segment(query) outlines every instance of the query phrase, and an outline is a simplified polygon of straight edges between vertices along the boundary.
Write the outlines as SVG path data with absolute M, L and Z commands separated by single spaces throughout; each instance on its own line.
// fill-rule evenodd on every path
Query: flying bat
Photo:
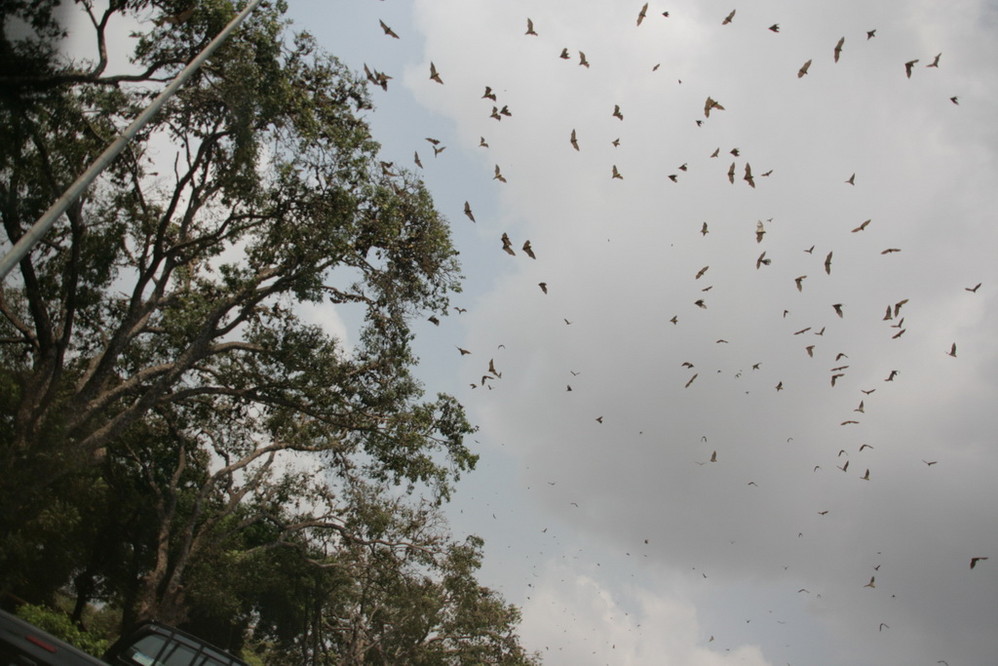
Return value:
M 914 65 L 918 62 L 918 58 L 905 63 L 906 76 L 910 79 Z
M 702 226 L 700 232 L 703 235 L 701 236 L 705 236 L 709 233 L 708 229 L 708 225 L 706 221 L 701 224 L 703 225 Z M 976 291 L 976 288 L 973 290 Z
M 508 234 L 504 232 L 501 238 L 503 248 L 502 248 L 505 252 L 511 256 L 515 256 L 515 251 L 513 250 L 511 241 L 508 236 Z
M 431 60 L 430 67 L 430 74 L 429 78 L 434 81 L 440 84 L 443 84 L 443 81 L 435 67 L 434 63 Z
M 780 30 L 780 27 L 778 23 L 771 25 L 768 29 L 773 32 L 777 34 Z
M 732 22 L 734 16 L 736 12 L 737 11 L 733 9 L 725 18 L 722 22 L 722 25 L 726 25 Z
M 934 57 L 934 58 L 932 62 L 925 67 L 931 68 L 934 67 L 934 68 L 938 68 L 938 64 L 941 56 L 941 52 Z
M 802 275 L 795 278 L 795 283 L 797 288 L 799 292 L 802 292 L 802 284 L 803 280 L 807 277 L 806 275 Z
M 720 111 L 725 110 L 725 107 L 712 98 L 713 97 L 708 96 L 705 102 L 704 111 L 705 117 L 709 118 L 710 112 L 712 109 L 716 109 Z
M 640 26 L 646 16 L 649 3 L 645 3 L 642 7 L 637 17 L 637 23 L 636 21 L 637 26 Z
M 746 163 L 745 167 L 745 171 L 743 179 L 753 188 L 755 187 L 754 179 L 751 172 L 751 168 L 749 163 Z
M 842 49 L 844 42 L 845 38 L 843 35 L 838 41 L 834 49 L 834 62 L 838 63 Z
M 523 243 L 522 249 L 531 259 L 537 259 L 532 249 L 531 242 L 528 240 Z
M 953 357 L 957 357 L 956 350 L 956 346 L 955 342 L 953 342 L 950 350 L 947 354 Z
M 571 130 L 570 143 L 575 150 L 578 151 L 580 150 L 575 129 Z
M 590 67 L 590 65 L 584 53 L 585 52 L 579 51 L 579 55 L 580 59 L 579 65 L 588 68 Z
M 843 317 L 842 307 L 842 303 L 837 303 L 832 306 L 837 315 L 841 318 Z
M 709 268 L 709 264 L 708 266 L 705 266 L 698 271 L 695 277 L 695 279 L 700 279 L 706 272 Z
M 977 283 L 974 287 L 970 288 L 965 288 L 965 290 L 972 293 L 976 293 L 977 291 L 980 287 L 982 283 Z
M 533 23 L 531 19 L 527 17 L 527 29 L 525 34 L 527 35 L 538 36 L 534 29 Z
M 728 178 L 731 184 L 734 184 L 734 179 L 736 164 L 734 161 L 729 168 L 728 173 Z
M 470 206 L 470 204 L 467 200 L 464 205 L 464 213 L 472 222 L 476 221 Z
M 854 173 L 844 182 L 851 185 L 855 185 L 855 173 Z
M 548 293 L 547 284 L 546 282 L 541 282 L 537 284 L 545 295 L 546 294 Z
M 499 165 L 495 165 L 495 174 L 493 178 L 494 179 L 498 180 L 503 183 L 507 182 L 506 178 L 502 174 Z
M 826 257 L 824 264 L 825 269 L 826 273 L 830 275 L 832 259 L 833 252 L 830 251 Z
M 380 25 L 383 30 L 385 34 L 396 39 L 399 39 L 399 37 L 389 26 L 385 24 L 383 20 L 379 20 Z
M 809 59 L 802 65 L 797 74 L 798 78 L 801 78 L 807 74 L 812 61 L 813 60 Z
M 851 230 L 852 234 L 863 230 L 869 225 L 872 220 L 868 219 L 863 222 L 857 227 Z
M 568 60 L 571 57 L 569 53 L 568 48 L 563 48 L 563 49 L 559 56 L 560 58 Z
M 973 569 L 976 567 L 977 563 L 981 561 L 985 561 L 989 559 L 989 557 L 972 557 L 970 563 L 970 568 Z
M 620 173 L 616 165 L 612 165 L 612 174 L 611 178 L 614 179 L 623 179 L 623 177 Z

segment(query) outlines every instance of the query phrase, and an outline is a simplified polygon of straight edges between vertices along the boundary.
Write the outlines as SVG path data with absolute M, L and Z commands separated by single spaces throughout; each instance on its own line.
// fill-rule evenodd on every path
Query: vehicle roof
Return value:
M 178 639 L 192 646 L 203 647 L 210 651 L 210 655 L 215 661 L 236 666 L 248 666 L 248 663 L 209 642 L 181 629 L 155 621 L 148 621 L 139 625 L 111 647 L 105 655 L 105 659 L 112 661 L 111 657 L 115 656 L 122 648 L 134 643 L 144 635 L 157 634 L 174 639 Z

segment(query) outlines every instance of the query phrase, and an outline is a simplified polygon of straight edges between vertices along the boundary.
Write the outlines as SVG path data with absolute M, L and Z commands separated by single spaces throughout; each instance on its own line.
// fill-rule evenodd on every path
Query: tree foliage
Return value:
M 220 623 L 219 632 L 261 627 L 255 639 L 309 656 L 305 663 L 397 663 L 403 650 L 425 650 L 425 663 L 450 663 L 464 649 L 480 651 L 482 664 L 523 658 L 515 638 L 516 612 L 487 590 L 471 591 L 480 553 L 475 543 L 452 543 L 433 506 L 448 499 L 454 480 L 477 461 L 463 440 L 472 431 L 458 402 L 444 394 L 428 400 L 413 374 L 412 319 L 445 310 L 461 276 L 447 226 L 419 179 L 380 162 L 362 113 L 371 108 L 364 82 L 304 34 L 287 35 L 280 4 L 261 7 L 195 76 L 7 278 L 0 296 L 0 469 L 0 588 L 39 598 L 70 581 L 81 603 L 97 599 L 122 605 L 126 623 L 150 617 Z M 4 2 L 0 50 L 0 216 L 12 244 L 171 77 L 223 27 L 236 9 L 227 1 L 119 0 L 77 3 L 95 36 L 96 54 L 72 61 L 58 52 L 63 23 L 56 0 Z M 149 30 L 135 35 L 132 73 L 111 73 L 111 27 L 123 16 L 144 19 Z M 353 347 L 301 316 L 301 303 L 330 303 L 358 321 Z M 268 609 L 298 602 L 288 592 L 300 585 L 314 602 L 276 621 Z M 272 588 L 254 571 L 274 565 L 290 587 Z M 461 628 L 461 607 L 484 616 L 473 632 Z M 40 561 L 49 573 L 39 582 Z

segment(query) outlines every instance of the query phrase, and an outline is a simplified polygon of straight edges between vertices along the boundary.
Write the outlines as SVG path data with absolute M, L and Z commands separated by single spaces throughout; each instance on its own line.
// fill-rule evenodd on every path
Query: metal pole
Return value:
M 252 0 L 177 76 L 129 126 L 91 165 L 35 223 L 29 230 L 25 232 L 9 252 L 0 261 L 0 280 L 4 279 L 13 268 L 48 231 L 74 200 L 81 196 L 103 170 L 117 157 L 132 138 L 143 128 L 168 100 L 212 54 L 263 0 Z

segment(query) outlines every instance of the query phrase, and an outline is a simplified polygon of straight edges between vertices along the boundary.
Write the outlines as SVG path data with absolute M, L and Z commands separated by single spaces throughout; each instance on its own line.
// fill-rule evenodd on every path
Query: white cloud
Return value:
M 769 665 L 757 645 L 724 646 L 700 626 L 695 607 L 690 603 L 658 591 L 631 588 L 617 594 L 591 576 L 580 573 L 565 565 L 550 563 L 528 602 L 524 606 L 523 638 L 530 646 L 538 646 L 547 662 L 584 665 L 611 664 L 618 666 L 686 666 Z

